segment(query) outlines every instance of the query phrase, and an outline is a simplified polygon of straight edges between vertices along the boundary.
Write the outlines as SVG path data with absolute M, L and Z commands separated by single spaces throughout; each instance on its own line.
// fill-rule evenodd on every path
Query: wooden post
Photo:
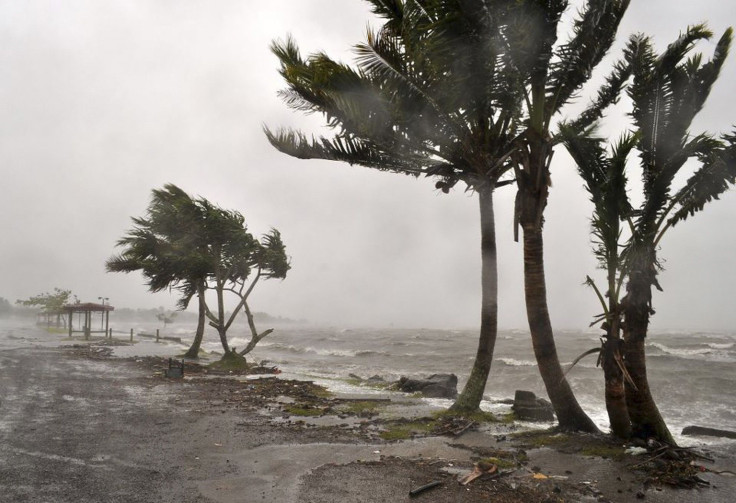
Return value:
M 112 340 L 112 328 L 110 328 L 108 329 L 109 339 Z
M 156 342 L 159 342 L 159 329 L 156 329 Z
M 133 342 L 133 337 L 134 331 L 131 327 L 130 332 L 130 342 Z

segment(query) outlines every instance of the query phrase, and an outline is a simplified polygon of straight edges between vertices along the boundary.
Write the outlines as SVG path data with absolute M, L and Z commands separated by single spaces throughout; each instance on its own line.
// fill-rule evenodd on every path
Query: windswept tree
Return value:
M 582 134 L 570 127 L 563 126 L 560 131 L 560 138 L 575 161 L 593 205 L 591 224 L 594 250 L 599 266 L 606 274 L 605 288 L 603 292 L 589 275 L 585 282 L 593 288 L 600 302 L 603 312 L 596 317 L 593 324 L 600 324 L 604 331 L 601 348 L 588 351 L 581 356 L 597 353 L 599 363 L 604 371 L 605 389 L 605 402 L 612 434 L 620 438 L 629 438 L 631 434 L 631 425 L 626 402 L 626 380 L 633 385 L 626 371 L 623 356 L 621 290 L 626 276 L 624 270 L 625 251 L 621 239 L 626 229 L 626 221 L 633 212 L 627 191 L 626 164 L 630 153 L 638 141 L 638 136 L 626 133 L 608 152 L 604 139 L 593 135 L 593 131 Z
M 504 35 L 508 46 L 507 54 L 524 94 L 526 117 L 525 129 L 516 142 L 513 157 L 517 188 L 515 215 L 515 237 L 518 241 L 518 227 L 523 233 L 525 300 L 534 353 L 548 394 L 562 429 L 596 431 L 596 427 L 579 405 L 559 363 L 547 302 L 543 249 L 543 223 L 551 182 L 550 166 L 556 141 L 551 132 L 553 120 L 589 79 L 593 70 L 600 62 L 614 41 L 619 24 L 629 5 L 629 0 L 588 0 L 573 20 L 572 34 L 564 43 L 558 43 L 558 30 L 570 2 L 563 0 L 545 1 L 535 0 L 520 0 L 513 3 Z M 584 124 L 593 121 L 614 96 L 614 92 L 601 94 L 578 120 Z M 615 67 L 608 83 L 614 90 L 624 77 Z
M 190 351 L 195 357 L 206 320 L 217 330 L 226 355 L 231 351 L 226 335 L 240 311 L 245 312 L 252 337 L 248 345 L 240 354 L 244 355 L 251 351 L 260 340 L 273 331 L 257 332 L 247 299 L 260 279 L 285 278 L 290 266 L 279 231 L 273 229 L 259 241 L 248 232 L 240 212 L 222 209 L 203 198 L 193 198 L 174 185 L 166 185 L 163 191 L 153 190 L 153 198 L 146 217 L 132 219 L 136 225 L 117 245 L 125 247 L 122 253 L 109 259 L 107 263 L 108 271 L 117 272 L 142 271 L 151 291 L 176 288 L 181 294 L 178 304 L 183 310 L 195 295 L 199 298 L 199 313 L 198 334 Z M 226 294 L 235 294 L 237 301 L 235 309 L 227 312 Z M 207 290 L 213 290 L 216 300 L 213 309 L 208 305 L 206 295 Z
M 206 289 L 214 291 L 216 299 L 213 309 L 206 302 L 206 314 L 210 325 L 217 330 L 223 349 L 227 355 L 231 350 L 227 338 L 227 333 L 241 311 L 245 313 L 247 322 L 251 333 L 251 338 L 245 349 L 238 352 L 241 356 L 251 352 L 258 342 L 271 333 L 272 329 L 259 333 L 256 328 L 248 300 L 253 290 L 261 279 L 284 279 L 290 267 L 284 244 L 278 230 L 272 229 L 259 241 L 246 230 L 244 218 L 239 212 L 226 210 L 213 205 L 205 199 L 199 199 L 199 204 L 202 210 L 202 218 L 199 226 L 187 232 L 197 232 L 197 239 L 204 239 L 208 244 L 207 249 L 199 254 L 200 268 L 208 271 L 207 276 Z M 230 312 L 227 308 L 226 295 L 233 295 L 237 304 Z
M 727 56 L 732 37 L 732 30 L 728 29 L 716 44 L 713 59 L 705 62 L 700 54 L 688 56 L 697 40 L 709 40 L 713 35 L 702 24 L 690 28 L 658 56 L 647 38 L 642 38 L 641 49 L 632 62 L 633 80 L 627 91 L 633 103 L 631 117 L 640 138 L 638 145 L 642 169 L 644 202 L 632 216 L 633 232 L 628 247 L 626 270 L 628 277 L 625 296 L 622 300 L 624 324 L 625 356 L 626 367 L 635 385 L 626 389 L 628 411 L 635 434 L 675 443 L 652 397 L 647 379 L 644 343 L 652 310 L 652 287 L 661 289 L 656 274 L 660 266 L 657 250 L 662 238 L 670 227 L 703 208 L 705 204 L 724 191 L 733 181 L 733 136 L 726 138 L 730 149 L 723 151 L 718 141 L 708 134 L 691 135 L 689 131 L 691 123 L 704 104 Z M 673 181 L 690 159 L 696 159 L 702 166 L 680 190 L 674 191 Z
M 520 127 L 520 113 L 524 95 L 516 81 L 517 73 L 510 68 L 511 60 L 506 53 L 505 18 L 513 2 L 501 1 L 450 2 L 437 0 L 371 0 L 372 11 L 384 21 L 377 31 L 368 30 L 366 41 L 355 46 L 357 56 L 354 67 L 339 63 L 320 52 L 303 59 L 293 39 L 275 43 L 271 47 L 281 63 L 280 72 L 288 87 L 280 94 L 289 107 L 302 112 L 322 114 L 334 134 L 330 137 L 311 138 L 294 130 L 266 131 L 268 139 L 280 151 L 301 159 L 327 159 L 416 177 L 425 176 L 437 179 L 435 187 L 446 193 L 459 182 L 478 195 L 481 233 L 481 313 L 479 341 L 475 361 L 466 385 L 453 406 L 456 411 L 469 412 L 479 409 L 490 370 L 497 333 L 497 300 L 498 280 L 493 199 L 494 189 L 510 181 L 502 177 L 510 171 L 509 157 Z
M 627 56 L 634 77 L 628 91 L 633 107 L 631 114 L 635 128 L 634 134 L 627 134 L 607 156 L 604 140 L 571 127 L 562 128 L 562 136 L 594 201 L 593 228 L 599 262 L 607 274 L 607 288 L 604 295 L 589 278 L 603 304 L 604 312 L 599 318 L 607 332 L 601 355 L 606 382 L 606 400 L 614 434 L 624 437 L 631 433 L 673 444 L 673 439 L 652 397 L 647 378 L 644 343 L 652 310 L 652 287 L 662 290 L 656 278 L 661 266 L 657 253 L 662 239 L 670 227 L 701 210 L 736 182 L 736 134 L 724 135 L 720 140 L 706 134 L 690 136 L 690 124 L 703 105 L 727 55 L 731 40 L 731 29 L 727 30 L 716 45 L 713 60 L 703 63 L 700 53 L 687 57 L 696 41 L 711 38 L 712 34 L 701 25 L 690 28 L 660 55 L 656 55 L 648 38 L 640 36 L 632 37 Z M 625 171 L 626 157 L 634 146 L 639 150 L 643 180 L 643 201 L 638 208 L 632 208 L 627 193 Z M 689 166 L 688 161 L 698 166 L 692 175 L 678 190 L 675 186 L 675 177 Z M 623 345 L 618 334 L 623 329 Z M 620 296 L 625 283 L 625 296 Z
M 182 294 L 177 302 L 179 309 L 186 309 L 194 295 L 198 300 L 198 322 L 193 342 L 184 356 L 197 359 L 203 337 L 206 321 L 205 292 L 207 271 L 200 267 L 198 248 L 206 247 L 206 243 L 198 242 L 195 238 L 184 231 L 195 226 L 200 214 L 196 201 L 176 185 L 168 184 L 162 189 L 153 189 L 152 197 L 145 216 L 132 218 L 134 226 L 128 233 L 115 244 L 124 250 L 106 261 L 107 272 L 142 272 L 150 291 L 157 292 L 176 287 Z

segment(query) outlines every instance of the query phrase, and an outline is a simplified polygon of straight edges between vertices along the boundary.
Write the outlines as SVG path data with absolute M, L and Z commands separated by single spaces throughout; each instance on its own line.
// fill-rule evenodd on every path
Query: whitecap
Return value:
M 537 366 L 536 362 L 528 360 L 519 360 L 512 358 L 498 358 L 497 360 L 509 366 Z

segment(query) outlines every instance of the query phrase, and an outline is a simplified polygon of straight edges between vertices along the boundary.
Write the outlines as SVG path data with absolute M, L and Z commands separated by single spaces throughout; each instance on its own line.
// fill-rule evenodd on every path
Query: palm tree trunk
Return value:
M 624 299 L 625 311 L 624 342 L 625 354 L 625 366 L 636 388 L 630 386 L 626 387 L 626 399 L 633 430 L 633 435 L 644 438 L 654 438 L 659 441 L 672 445 L 676 444 L 654 401 L 648 382 L 646 366 L 645 348 L 644 344 L 649 322 L 649 310 L 648 301 L 637 302 L 636 299 L 645 299 L 651 296 L 636 295 L 630 289 L 626 299 Z M 636 281 L 632 278 L 630 285 Z
M 479 196 L 481 231 L 481 286 L 482 290 L 481 305 L 481 323 L 478 347 L 474 364 L 469 377 L 462 391 L 450 410 L 467 413 L 478 411 L 480 405 L 491 368 L 491 364 L 497 336 L 498 307 L 497 303 L 498 291 L 498 279 L 495 228 L 495 220 L 493 206 L 493 186 L 479 189 Z
M 610 330 L 602 349 L 602 367 L 604 372 L 605 386 L 605 401 L 612 435 L 622 439 L 628 439 L 631 435 L 631 424 L 626 401 L 626 393 L 624 377 L 616 359 L 622 357 L 622 339 L 612 336 Z
M 199 352 L 203 338 L 206 320 L 206 309 L 205 305 L 204 292 L 198 288 L 198 322 L 193 343 L 184 356 L 187 358 L 198 358 Z
M 527 314 L 535 357 L 550 400 L 556 413 L 560 428 L 569 431 L 599 432 L 598 428 L 582 409 L 576 399 L 565 377 L 559 362 L 548 310 L 546 294 L 546 282 L 544 270 L 542 227 L 534 223 L 523 224 L 524 268 L 525 295 Z

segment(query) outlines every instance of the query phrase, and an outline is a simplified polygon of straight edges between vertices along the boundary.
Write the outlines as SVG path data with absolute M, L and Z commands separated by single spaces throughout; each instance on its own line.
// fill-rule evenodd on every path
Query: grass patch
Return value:
M 248 364 L 245 357 L 233 351 L 231 351 L 223 355 L 221 359 L 208 365 L 211 368 L 224 371 L 240 371 L 248 369 Z
M 434 413 L 433 416 L 438 419 L 447 418 L 461 418 L 479 423 L 498 422 L 507 422 L 498 419 L 495 415 L 489 412 L 481 411 L 470 413 L 465 413 L 454 411 L 449 409 Z
M 375 401 L 367 401 L 355 401 L 344 404 L 339 407 L 339 411 L 346 413 L 360 415 L 361 413 L 374 412 L 383 405 Z
M 505 424 L 512 424 L 517 419 L 514 413 L 510 412 L 498 418 L 497 417 L 498 422 Z
M 288 405 L 283 409 L 292 416 L 311 417 L 320 416 L 325 412 L 322 409 L 299 405 Z
M 562 446 L 569 443 L 571 439 L 570 435 L 552 432 L 548 431 L 534 432 L 522 432 L 514 436 L 526 446 L 537 448 L 546 447 L 553 447 Z
M 410 439 L 416 434 L 425 434 L 430 432 L 434 429 L 436 422 L 434 421 L 412 421 L 410 422 L 397 422 L 387 426 L 388 429 L 380 434 L 381 438 L 389 441 Z
M 494 464 L 500 469 L 505 469 L 516 468 L 518 464 L 513 458 L 511 459 L 495 457 L 489 457 L 487 458 L 483 458 L 478 462 L 484 462 L 490 464 Z
M 589 445 L 582 448 L 581 453 L 586 456 L 598 457 L 606 459 L 621 460 L 626 457 L 624 446 L 600 444 L 601 445 Z
M 312 393 L 315 397 L 325 399 L 334 397 L 334 393 L 328 390 L 324 387 L 320 385 L 315 384 L 313 390 L 312 388 Z

